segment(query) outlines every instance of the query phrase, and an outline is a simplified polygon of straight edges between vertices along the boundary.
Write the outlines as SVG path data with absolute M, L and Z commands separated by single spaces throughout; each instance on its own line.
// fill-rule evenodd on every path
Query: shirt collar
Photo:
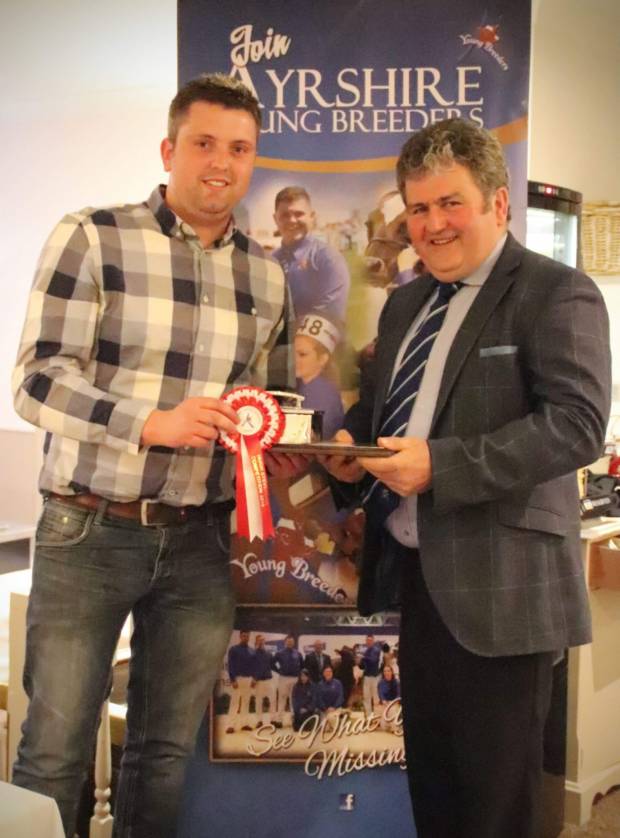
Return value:
M 461 282 L 466 285 L 477 286 L 481 286 L 486 281 L 498 260 L 507 238 L 507 230 L 500 238 L 489 255 L 468 277 L 464 278 Z
M 178 216 L 165 202 L 166 185 L 157 185 L 147 200 L 147 205 L 155 217 L 165 235 L 185 241 L 199 241 L 198 236 L 190 225 Z M 210 246 L 214 248 L 219 248 L 229 243 L 236 231 L 234 220 L 232 214 L 224 234 Z
M 313 242 L 314 238 L 312 234 L 308 234 L 300 239 L 296 240 L 291 243 L 287 244 L 282 243 L 280 246 L 280 250 L 286 251 L 293 252 L 308 246 Z

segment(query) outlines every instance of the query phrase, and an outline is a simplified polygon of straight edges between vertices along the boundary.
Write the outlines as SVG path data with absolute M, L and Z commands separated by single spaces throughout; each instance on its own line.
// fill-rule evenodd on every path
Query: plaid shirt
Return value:
M 201 449 L 139 446 L 143 424 L 153 409 L 172 408 L 188 397 L 218 397 L 235 386 L 250 383 L 278 390 L 294 386 L 291 345 L 293 331 L 284 276 L 279 265 L 266 256 L 259 245 L 230 226 L 222 238 L 205 250 L 193 230 L 164 204 L 164 188 L 157 187 L 146 203 L 101 209 L 88 209 L 65 216 L 49 237 L 37 269 L 13 379 L 16 411 L 26 420 L 48 431 L 40 490 L 70 494 L 88 491 L 119 502 L 151 497 L 174 506 L 224 500 L 232 496 L 231 458 L 219 444 Z

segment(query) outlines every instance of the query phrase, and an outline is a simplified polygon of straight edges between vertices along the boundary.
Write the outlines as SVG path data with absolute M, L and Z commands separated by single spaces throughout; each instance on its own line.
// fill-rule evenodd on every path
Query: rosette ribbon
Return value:
M 249 386 L 234 388 L 223 398 L 238 414 L 240 418 L 236 435 L 221 431 L 219 440 L 223 446 L 236 455 L 236 502 L 238 535 L 251 541 L 256 537 L 263 539 L 271 538 L 274 534 L 269 498 L 267 478 L 262 452 L 278 442 L 284 430 L 284 414 L 275 398 L 260 388 Z

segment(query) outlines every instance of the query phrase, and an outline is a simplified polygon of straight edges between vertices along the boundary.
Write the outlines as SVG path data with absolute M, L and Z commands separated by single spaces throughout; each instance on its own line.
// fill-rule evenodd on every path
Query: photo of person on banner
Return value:
M 378 703 L 378 713 L 381 719 L 381 728 L 397 732 L 398 728 L 392 717 L 389 717 L 386 711 L 389 706 L 400 699 L 400 685 L 393 668 L 389 664 L 385 664 L 381 670 L 381 677 L 377 686 L 379 702 Z
M 418 836 L 536 838 L 541 834 L 543 731 L 549 705 L 554 659 L 567 647 L 591 642 L 590 614 L 580 552 L 578 492 L 575 471 L 601 456 L 610 406 L 610 356 L 607 312 L 599 290 L 584 273 L 525 249 L 508 231 L 510 201 L 507 168 L 502 148 L 491 132 L 462 118 L 433 123 L 409 137 L 397 162 L 397 180 L 406 208 L 409 237 L 427 272 L 391 293 L 381 314 L 374 357 L 365 370 L 358 403 L 349 410 L 337 438 L 344 442 L 377 443 L 394 453 L 385 459 L 329 457 L 325 465 L 340 482 L 337 491 L 347 500 L 361 498 L 367 514 L 358 604 L 363 615 L 399 606 L 402 614 L 398 661 L 411 795 Z
M 320 411 L 322 415 L 322 434 L 324 439 L 331 439 L 342 426 L 344 414 L 340 392 L 335 380 L 336 376 L 330 364 L 332 356 L 340 340 L 340 333 L 336 325 L 326 317 L 317 312 L 311 312 L 304 316 L 296 330 L 294 339 L 296 383 L 297 392 L 304 397 L 303 408 Z
M 318 708 L 317 699 L 317 688 L 307 669 L 302 669 L 297 682 L 294 686 L 292 692 L 291 697 L 293 712 L 293 731 L 299 731 L 303 724 L 312 716 L 317 713 Z
M 278 674 L 277 687 L 276 719 L 274 723 L 276 727 L 292 726 L 292 692 L 303 667 L 303 658 L 296 646 L 296 637 L 291 634 L 285 638 L 284 648 L 277 651 L 273 658 L 272 668 Z
M 303 663 L 304 668 L 308 673 L 310 678 L 314 683 L 318 683 L 320 679 L 325 666 L 331 666 L 331 658 L 325 651 L 325 644 L 321 639 L 317 639 L 313 645 L 313 650 L 305 655 Z
M 167 137 L 161 142 L 161 157 L 169 184 L 156 186 L 145 202 L 71 212 L 52 231 L 38 265 L 13 379 L 16 412 L 47 432 L 40 488 L 46 499 L 39 523 L 28 615 L 25 683 L 30 702 L 13 774 L 14 784 L 56 798 L 67 835 L 73 835 L 82 786 L 91 760 L 102 705 L 108 693 L 112 658 L 124 622 L 131 613 L 134 621 L 125 741 L 114 807 L 114 834 L 150 837 L 174 834 L 186 765 L 230 636 L 235 606 L 229 570 L 233 458 L 215 442 L 222 430 L 235 435 L 239 416 L 222 398 L 229 389 L 249 383 L 279 390 L 293 388 L 292 322 L 284 273 L 259 245 L 236 228 L 232 211 L 247 192 L 254 169 L 262 115 L 258 102 L 248 89 L 226 75 L 204 75 L 181 87 L 170 106 Z M 246 665 L 247 645 L 241 644 L 235 664 L 240 717 L 247 713 L 252 673 Z M 272 467 L 286 473 L 293 461 L 273 458 Z
M 273 673 L 273 654 L 266 646 L 265 635 L 257 634 L 255 639 L 254 660 L 255 702 L 258 724 L 265 724 L 269 722 L 273 713 L 275 713 L 275 702 L 276 698 L 275 681 Z
M 273 252 L 273 256 L 282 266 L 290 288 L 294 311 L 297 317 L 302 318 L 311 312 L 319 312 L 339 322 L 345 321 L 350 282 L 349 272 L 346 261 L 340 252 L 312 234 L 316 220 L 309 193 L 302 186 L 289 186 L 279 191 L 275 198 L 274 220 L 281 237 L 281 246 Z
M 229 679 L 233 690 L 226 733 L 234 733 L 236 729 L 251 730 L 252 726 L 250 716 L 250 701 L 256 685 L 256 669 L 255 650 L 249 645 L 250 633 L 242 629 L 239 633 L 239 642 L 229 649 L 227 661 Z
M 359 665 L 363 673 L 363 679 L 362 683 L 364 702 L 364 706 L 367 716 L 370 716 L 372 712 L 376 712 L 379 703 L 378 684 L 380 676 L 380 668 L 381 646 L 375 639 L 374 634 L 368 634 L 365 640 L 365 647 L 362 653 Z

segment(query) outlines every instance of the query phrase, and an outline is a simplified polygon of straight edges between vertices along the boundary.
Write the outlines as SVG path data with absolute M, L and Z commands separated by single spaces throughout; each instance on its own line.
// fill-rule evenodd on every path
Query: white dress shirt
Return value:
M 427 439 L 429 434 L 447 358 L 453 342 L 475 298 L 497 262 L 506 240 L 506 233 L 501 238 L 485 261 L 469 276 L 461 280 L 463 286 L 450 300 L 448 310 L 430 353 L 417 396 L 414 402 L 405 436 Z M 399 542 L 408 547 L 418 547 L 417 508 L 417 493 L 401 500 L 397 508 L 386 521 L 386 528 Z M 434 292 L 420 311 L 404 338 L 396 358 L 392 375 L 392 381 L 407 346 L 438 295 Z

